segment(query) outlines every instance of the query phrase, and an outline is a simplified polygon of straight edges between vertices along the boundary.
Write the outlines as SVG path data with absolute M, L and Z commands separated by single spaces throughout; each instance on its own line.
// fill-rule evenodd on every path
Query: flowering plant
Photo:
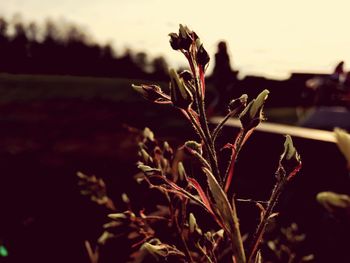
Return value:
M 283 189 L 301 168 L 301 161 L 290 136 L 286 135 L 284 146 L 275 174 L 276 183 L 268 202 L 263 203 L 255 202 L 261 211 L 261 219 L 255 231 L 253 231 L 246 245 L 241 233 L 236 208 L 236 198 L 231 188 L 235 165 L 240 151 L 257 126 L 264 120 L 263 107 L 270 91 L 265 90 L 248 103 L 248 96 L 244 94 L 240 98 L 234 99 L 228 104 L 228 113 L 214 129 L 210 129 L 205 111 L 205 74 L 210 58 L 197 34 L 186 26 L 180 25 L 179 32 L 169 34 L 171 47 L 184 55 L 188 62 L 189 69 L 179 73 L 173 69 L 169 70 L 170 80 L 170 94 L 166 94 L 158 85 L 132 85 L 145 98 L 155 103 L 172 105 L 180 110 L 198 135 L 198 139 L 187 141 L 175 152 L 168 143 L 158 141 L 149 127 L 143 130 L 139 146 L 139 156 L 138 167 L 140 172 L 136 177 L 137 181 L 161 192 L 165 201 L 161 204 L 155 204 L 153 211 L 134 211 L 126 194 L 123 198 L 129 208 L 121 213 L 110 213 L 109 218 L 113 221 L 106 225 L 103 237 L 114 237 L 117 229 L 128 230 L 128 238 L 133 240 L 135 252 L 131 257 L 134 262 L 140 262 L 150 254 L 158 259 L 165 258 L 169 261 L 180 262 L 234 262 L 238 263 L 255 262 L 263 262 L 259 248 L 265 229 L 271 218 L 275 216 L 274 208 Z M 221 146 L 217 144 L 217 139 L 225 123 L 231 117 L 239 117 L 242 127 L 233 141 Z M 231 155 L 228 163 L 224 163 L 220 155 L 222 147 L 228 149 Z M 104 242 L 106 238 L 101 238 L 100 243 Z M 96 259 L 92 253 L 90 258 Z

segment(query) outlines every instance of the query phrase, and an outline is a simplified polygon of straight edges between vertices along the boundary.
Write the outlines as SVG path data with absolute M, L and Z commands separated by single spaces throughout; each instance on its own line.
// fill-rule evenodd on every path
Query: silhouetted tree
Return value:
M 155 58 L 154 58 L 152 62 L 153 76 L 154 79 L 163 80 L 167 80 L 168 78 L 168 64 L 165 59 L 164 57 L 160 56 Z
M 128 50 L 121 56 L 117 57 L 111 45 L 110 44 L 102 45 L 95 43 L 89 35 L 80 27 L 76 25 L 64 22 L 56 23 L 51 20 L 47 20 L 43 27 L 39 27 L 34 21 L 28 24 L 24 23 L 18 14 L 11 22 L 7 22 L 4 18 L 0 18 L 0 72 L 17 73 L 44 74 L 64 74 L 117 77 L 138 78 L 149 79 L 158 77 L 162 80 L 167 73 L 167 64 L 164 58 L 160 57 L 149 63 L 145 52 L 139 52 L 135 54 L 130 50 Z
M 134 58 L 134 60 L 137 66 L 142 70 L 146 72 L 148 71 L 148 67 L 147 54 L 144 52 L 140 52 L 136 53 L 136 54 Z
M 2 18 L 0 18 L 0 71 L 4 71 L 8 69 L 7 65 L 6 64 L 8 60 L 9 62 L 9 39 L 7 33 L 8 28 L 8 24 L 6 20 Z

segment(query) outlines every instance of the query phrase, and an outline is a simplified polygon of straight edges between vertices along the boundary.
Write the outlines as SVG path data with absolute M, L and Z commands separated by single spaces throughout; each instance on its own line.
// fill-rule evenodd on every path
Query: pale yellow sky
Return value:
M 277 0 L 218 0 L 214 1 L 186 0 L 168 1 L 164 0 L 12 0 L 0 0 L 0 15 L 10 17 L 15 13 L 21 13 L 25 20 L 33 20 L 41 22 L 48 18 L 59 19 L 63 18 L 84 26 L 99 41 L 111 41 L 120 53 L 127 45 L 138 51 L 147 51 L 153 56 L 160 54 L 166 56 L 171 66 L 184 62 L 179 54 L 169 48 L 167 33 L 176 32 L 179 23 L 186 24 L 198 33 L 212 57 L 215 52 L 218 40 L 227 40 L 232 58 L 232 63 L 242 76 L 249 74 L 259 74 L 270 77 L 281 78 L 287 77 L 290 72 L 330 72 L 339 60 L 344 60 L 346 68 L 350 70 L 350 1 L 344 0 L 295 0 L 291 1 Z

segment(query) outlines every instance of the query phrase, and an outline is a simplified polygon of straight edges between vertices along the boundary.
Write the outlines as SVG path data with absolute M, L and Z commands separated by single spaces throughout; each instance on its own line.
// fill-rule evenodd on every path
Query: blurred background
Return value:
M 206 103 L 209 117 L 226 115 L 228 101 L 246 92 L 251 99 L 265 89 L 271 90 L 266 106 L 266 119 L 270 123 L 331 131 L 335 126 L 350 130 L 350 67 L 350 35 L 347 30 L 350 5 L 347 0 L 319 1 L 279 1 L 275 0 L 259 1 L 218 0 L 208 4 L 202 1 L 120 0 L 60 0 L 0 0 L 0 198 L 1 202 L 0 223 L 0 262 L 88 262 L 83 240 L 95 240 L 99 235 L 107 212 L 80 195 L 76 175 L 77 170 L 103 178 L 107 184 L 108 193 L 118 206 L 121 193 L 126 192 L 136 199 L 133 176 L 136 172 L 137 150 L 135 135 L 130 130 L 150 127 L 160 139 L 169 141 L 176 148 L 189 137 L 196 138 L 179 113 L 170 107 L 160 107 L 147 102 L 132 90 L 131 84 L 157 83 L 167 90 L 169 66 L 180 70 L 186 68 L 186 61 L 181 55 L 170 48 L 168 33 L 177 32 L 179 23 L 186 24 L 200 36 L 211 58 L 207 73 L 208 93 Z M 349 178 L 345 160 L 332 140 L 321 140 L 296 136 L 296 145 L 304 161 L 304 169 L 283 197 L 280 206 L 282 222 L 297 222 L 308 238 L 306 250 L 316 255 L 316 262 L 331 262 L 337 253 L 340 262 L 347 262 L 346 245 L 340 241 L 348 230 L 343 223 L 328 217 L 316 202 L 315 195 L 321 191 L 350 192 Z M 275 131 L 259 131 L 242 155 L 240 167 L 248 176 L 237 182 L 237 191 L 246 198 L 253 190 L 257 198 L 268 198 L 270 191 L 274 172 L 282 146 L 281 126 L 276 126 Z M 223 138 L 226 142 L 233 139 L 238 127 L 226 127 Z M 330 222 L 335 224 L 335 228 L 327 228 Z M 111 263 L 119 260 L 111 257 Z M 253 161 L 260 165 L 250 165 Z

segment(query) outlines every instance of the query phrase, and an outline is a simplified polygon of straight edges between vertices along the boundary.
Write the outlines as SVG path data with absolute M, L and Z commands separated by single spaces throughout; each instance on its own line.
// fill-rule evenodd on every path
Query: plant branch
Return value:
M 216 158 L 215 149 L 212 148 L 209 141 L 208 142 L 208 138 L 202 128 L 197 121 L 190 110 L 185 111 L 188 115 L 192 124 L 199 135 L 200 137 L 203 141 L 206 147 L 209 157 L 209 161 L 211 165 L 213 171 L 212 171 L 216 176 L 217 177 L 219 182 L 222 182 L 220 177 L 219 175 L 219 171 L 217 162 Z
M 217 125 L 212 134 L 213 142 L 215 143 L 216 140 L 219 133 L 222 129 L 224 125 L 230 117 L 231 117 L 235 114 L 233 112 L 229 112 L 219 124 Z
M 211 134 L 209 129 L 208 122 L 206 116 L 204 99 L 203 95 L 201 96 L 202 91 L 206 88 L 202 85 L 205 85 L 204 76 L 204 74 L 202 70 L 200 70 L 200 74 L 199 79 L 197 75 L 195 78 L 197 96 L 199 97 L 199 116 L 200 122 L 209 145 L 207 146 L 209 147 L 212 154 L 211 159 L 212 168 L 214 175 L 217 179 L 220 185 L 222 185 L 222 178 L 221 178 L 218 166 L 218 162 L 216 154 L 215 146 L 213 142 Z
M 287 181 L 283 179 L 276 183 L 269 200 L 268 205 L 265 212 L 263 217 L 254 234 L 252 244 L 249 251 L 248 255 L 248 263 L 254 262 L 253 261 L 253 259 L 258 249 L 260 243 L 262 239 L 264 232 L 269 220 L 274 208 L 278 201 L 278 199 Z
M 182 230 L 179 224 L 177 216 L 175 216 L 175 222 L 176 228 L 180 237 L 182 243 L 185 250 L 185 254 L 188 259 L 189 262 L 194 263 L 194 262 L 189 249 L 183 234 L 182 231 Z
M 217 137 L 225 124 L 229 118 L 230 118 L 236 115 L 238 111 L 238 109 L 234 109 L 234 110 L 228 112 L 224 118 L 216 127 L 212 133 L 212 139 L 215 144 L 215 140 L 216 142 Z
M 225 173 L 224 179 L 223 179 L 225 186 L 225 192 L 227 193 L 231 183 L 233 175 L 234 169 L 235 164 L 239 153 L 244 141 L 245 133 L 243 129 L 238 133 L 238 134 L 235 140 L 234 147 L 232 150 L 231 156 L 230 157 L 230 161 Z

